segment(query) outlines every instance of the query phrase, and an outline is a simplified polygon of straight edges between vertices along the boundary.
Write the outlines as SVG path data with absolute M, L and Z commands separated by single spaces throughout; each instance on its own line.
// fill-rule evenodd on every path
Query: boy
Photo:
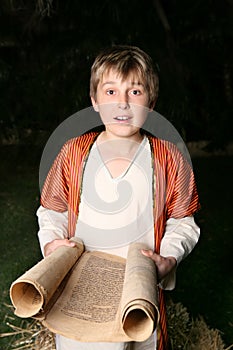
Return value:
M 39 238 L 43 255 L 48 255 L 60 245 L 74 246 L 68 239 L 75 235 L 82 239 L 87 250 L 100 250 L 126 257 L 129 244 L 134 241 L 147 243 L 148 249 L 141 253 L 154 260 L 159 278 L 160 323 L 159 329 L 146 341 L 139 343 L 82 343 L 60 336 L 56 338 L 57 349 L 64 350 L 104 349 L 112 350 L 133 349 L 142 350 L 167 349 L 168 345 L 166 325 L 164 299 L 162 289 L 173 289 L 175 285 L 175 271 L 179 262 L 192 251 L 199 238 L 199 230 L 192 216 L 200 208 L 192 170 L 175 146 L 170 143 L 148 135 L 141 130 L 148 113 L 154 109 L 158 93 L 158 76 L 148 55 L 137 47 L 125 46 L 117 46 L 107 49 L 98 55 L 92 67 L 90 85 L 90 94 L 93 107 L 99 113 L 105 127 L 104 131 L 99 133 L 91 132 L 68 141 L 63 147 L 55 161 L 46 179 L 41 196 L 41 206 L 37 212 L 40 227 Z

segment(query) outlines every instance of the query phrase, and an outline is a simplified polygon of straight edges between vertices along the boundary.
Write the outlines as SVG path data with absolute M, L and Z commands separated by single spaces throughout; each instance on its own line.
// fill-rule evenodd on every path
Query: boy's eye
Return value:
M 114 94 L 114 90 L 109 89 L 108 91 L 107 89 L 107 94 L 109 95 L 113 95 Z
M 141 91 L 139 90 L 132 90 L 131 93 L 133 95 L 140 95 L 141 93 Z

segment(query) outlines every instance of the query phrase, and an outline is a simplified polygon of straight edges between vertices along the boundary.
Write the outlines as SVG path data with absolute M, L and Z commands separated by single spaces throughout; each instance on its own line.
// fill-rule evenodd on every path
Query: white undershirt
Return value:
M 150 147 L 148 140 L 144 138 L 137 150 L 131 162 L 127 168 L 120 176 L 113 178 L 106 165 L 103 161 L 96 144 L 93 145 L 84 172 L 81 199 L 79 207 L 79 217 L 77 222 L 75 235 L 83 240 L 86 250 L 100 250 L 126 258 L 129 244 L 134 241 L 146 243 L 150 249 L 154 249 L 153 209 L 152 196 L 152 167 Z
M 96 143 L 93 146 L 88 157 L 83 176 L 81 199 L 79 206 L 79 215 L 75 235 L 83 241 L 86 250 L 98 250 L 117 255 L 126 258 L 130 243 L 134 241 L 146 243 L 149 249 L 154 249 L 154 239 L 152 201 L 152 168 L 150 148 L 148 140 L 144 137 L 128 167 L 120 176 L 113 178 L 102 158 Z M 153 334 L 147 341 L 136 344 L 118 343 L 85 343 L 71 340 L 61 336 L 57 336 L 57 348 L 63 350 L 100 350 L 104 349 L 113 350 L 124 350 L 128 349 L 149 350 L 156 350 L 156 334 Z

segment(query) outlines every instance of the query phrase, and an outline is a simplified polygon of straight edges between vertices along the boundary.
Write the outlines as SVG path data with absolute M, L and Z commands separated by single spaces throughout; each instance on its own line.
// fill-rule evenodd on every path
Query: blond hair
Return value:
M 151 57 L 143 51 L 137 47 L 133 46 L 122 45 L 118 45 L 106 49 L 99 54 L 96 58 L 93 64 L 91 69 L 90 88 L 90 96 L 96 99 L 96 94 L 98 85 L 102 78 L 104 73 L 108 72 L 110 69 L 114 69 L 121 76 L 124 81 L 130 73 L 135 74 L 143 83 L 148 94 L 148 103 L 149 107 L 153 107 L 158 97 L 159 83 L 158 73 L 153 66 L 153 63 Z

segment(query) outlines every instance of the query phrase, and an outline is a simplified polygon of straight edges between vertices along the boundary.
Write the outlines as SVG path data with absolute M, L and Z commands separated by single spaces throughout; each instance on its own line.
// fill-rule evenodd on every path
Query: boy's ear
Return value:
M 99 112 L 98 104 L 97 103 L 94 98 L 94 97 L 91 96 L 91 100 L 93 107 L 96 112 Z
M 149 108 L 150 112 L 153 111 L 156 104 L 156 101 L 154 101 L 150 103 Z

